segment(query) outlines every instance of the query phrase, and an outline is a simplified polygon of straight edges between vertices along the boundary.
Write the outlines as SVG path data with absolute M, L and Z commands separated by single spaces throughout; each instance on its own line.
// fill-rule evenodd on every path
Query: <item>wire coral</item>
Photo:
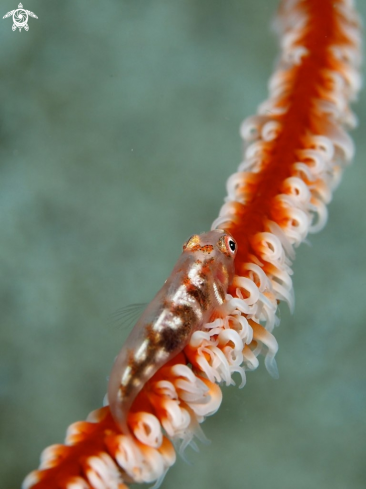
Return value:
M 188 444 L 194 444 L 194 437 L 205 439 L 199 424 L 219 408 L 222 396 L 218 383 L 234 384 L 233 373 L 240 375 L 240 387 L 245 385 L 246 371 L 257 368 L 259 354 L 264 354 L 267 370 L 274 376 L 278 376 L 275 358 L 278 346 L 272 332 L 279 322 L 276 314 L 278 303 L 284 300 L 292 310 L 294 303 L 291 275 L 295 249 L 310 232 L 320 231 L 327 219 L 326 207 L 346 165 L 351 161 L 354 150 L 352 141 L 344 130 L 357 124 L 349 106 L 360 88 L 360 30 L 358 17 L 350 0 L 285 0 L 281 3 L 277 24 L 281 40 L 281 54 L 279 64 L 269 83 L 269 98 L 259 107 L 257 115 L 246 120 L 240 129 L 245 143 L 244 158 L 238 169 L 228 180 L 226 201 L 212 227 L 229 231 L 238 242 L 238 253 L 235 260 L 235 276 L 224 303 L 209 323 L 193 334 L 187 347 L 154 375 L 137 397 L 127 420 L 134 439 L 121 434 L 111 415 L 108 405 L 91 413 L 86 421 L 75 423 L 68 428 L 65 445 L 54 445 L 43 451 L 40 468 L 27 476 L 22 489 L 62 488 L 67 489 L 122 489 L 132 482 L 160 482 L 176 458 L 175 445 L 182 455 Z

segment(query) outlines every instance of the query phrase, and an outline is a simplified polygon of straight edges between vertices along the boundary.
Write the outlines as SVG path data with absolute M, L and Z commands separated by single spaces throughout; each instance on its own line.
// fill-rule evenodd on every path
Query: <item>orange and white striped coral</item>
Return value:
M 127 483 L 161 481 L 166 471 L 175 462 L 175 450 L 171 441 L 179 442 L 181 452 L 197 436 L 203 436 L 198 425 L 219 408 L 222 396 L 218 383 L 232 384 L 235 371 L 245 385 L 245 371 L 257 368 L 259 352 L 265 354 L 265 364 L 272 375 L 277 376 L 275 358 L 277 343 L 271 331 L 279 322 L 276 314 L 278 302 L 285 301 L 293 308 L 291 269 L 295 249 L 309 234 L 323 228 L 327 217 L 325 205 L 330 201 L 332 191 L 339 182 L 343 167 L 353 158 L 353 144 L 343 128 L 355 126 L 355 118 L 349 108 L 350 101 L 354 100 L 361 85 L 358 69 L 360 64 L 360 26 L 351 0 L 283 0 L 277 24 L 281 37 L 281 55 L 279 65 L 270 82 L 270 96 L 260 107 L 257 115 L 242 123 L 241 134 L 247 145 L 239 171 L 230 177 L 227 184 L 228 196 L 213 227 L 227 230 L 237 240 L 239 247 L 235 263 L 236 273 L 225 302 L 215 317 L 200 331 L 195 332 L 185 350 L 157 372 L 140 393 L 132 407 L 128 420 L 134 441 L 120 433 L 107 406 L 91 414 L 86 422 L 76 423 L 69 428 L 65 445 L 51 446 L 43 452 L 39 470 L 33 472 L 24 480 L 23 488 L 91 488 L 100 489 L 123 488 Z

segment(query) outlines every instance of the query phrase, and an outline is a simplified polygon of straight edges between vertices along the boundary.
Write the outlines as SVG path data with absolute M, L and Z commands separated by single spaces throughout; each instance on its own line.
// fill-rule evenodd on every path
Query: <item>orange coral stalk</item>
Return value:
M 282 0 L 278 21 L 282 49 L 280 63 L 270 82 L 270 97 L 260 107 L 257 115 L 244 122 L 240 131 L 244 140 L 249 142 L 238 172 L 230 177 L 227 184 L 228 196 L 212 228 L 222 228 L 231 233 L 238 242 L 239 250 L 235 260 L 236 274 L 222 307 L 202 331 L 195 332 L 185 350 L 157 372 L 134 402 L 128 420 L 133 439 L 121 434 L 107 406 L 92 413 L 86 422 L 76 423 L 69 428 L 65 445 L 51 446 L 43 452 L 39 470 L 33 472 L 24 480 L 23 488 L 108 489 L 126 487 L 124 483 L 161 481 L 166 471 L 175 462 L 175 451 L 169 439 L 181 441 L 181 451 L 191 442 L 194 435 L 200 436 L 199 423 L 219 408 L 222 393 L 217 382 L 234 383 L 231 376 L 237 371 L 245 385 L 245 370 L 254 370 L 258 364 L 257 355 L 263 351 L 267 368 L 272 375 L 277 376 L 275 358 L 277 343 L 271 332 L 278 321 L 276 316 L 277 304 L 283 300 L 293 307 L 291 267 L 295 247 L 306 238 L 308 233 L 318 231 L 326 223 L 326 205 L 331 200 L 331 192 L 338 183 L 343 166 L 351 160 L 353 153 L 352 141 L 342 128 L 354 126 L 356 120 L 348 107 L 359 90 L 360 39 L 359 22 L 351 0 Z

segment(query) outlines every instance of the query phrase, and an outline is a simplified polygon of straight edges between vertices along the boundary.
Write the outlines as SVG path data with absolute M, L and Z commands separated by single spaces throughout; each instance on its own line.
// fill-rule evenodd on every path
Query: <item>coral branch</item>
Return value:
M 361 84 L 358 70 L 360 63 L 360 38 L 359 21 L 351 0 L 284 0 L 281 5 L 277 25 L 281 38 L 281 55 L 279 64 L 269 83 L 269 98 L 259 107 L 258 114 L 246 120 L 241 127 L 241 134 L 246 144 L 244 159 L 237 172 L 228 179 L 226 201 L 212 227 L 231 232 L 240 247 L 235 262 L 236 274 L 222 307 L 202 331 L 196 331 L 184 351 L 157 372 L 138 396 L 127 420 L 134 439 L 121 435 L 107 406 L 92 413 L 86 422 L 76 423 L 69 428 L 65 444 L 49 447 L 43 452 L 40 467 L 25 479 L 22 489 L 87 489 L 123 489 L 126 483 L 161 481 L 168 469 L 175 462 L 175 450 L 170 440 L 174 441 L 182 454 L 187 444 L 194 444 L 194 436 L 204 439 L 199 424 L 219 408 L 222 395 L 217 383 L 234 384 L 233 373 L 238 374 L 241 388 L 245 383 L 247 370 L 254 370 L 258 365 L 258 353 L 264 354 L 266 368 L 274 376 L 278 376 L 275 357 L 278 347 L 272 331 L 279 321 L 276 315 L 278 303 L 285 300 L 292 310 L 294 304 L 291 263 L 294 258 L 294 250 L 306 237 L 308 233 L 320 230 L 327 220 L 326 205 L 339 181 L 343 167 L 353 158 L 353 142 L 343 129 L 355 126 L 356 120 L 349 108 L 349 102 L 355 99 Z

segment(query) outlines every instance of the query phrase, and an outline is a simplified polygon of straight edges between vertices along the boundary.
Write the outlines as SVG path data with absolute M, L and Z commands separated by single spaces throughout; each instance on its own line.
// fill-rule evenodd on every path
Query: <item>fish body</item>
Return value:
M 183 246 L 183 251 L 170 275 L 160 290 L 145 310 L 133 328 L 114 363 L 110 377 L 108 388 L 108 400 L 113 417 L 123 433 L 128 434 L 127 415 L 134 400 L 147 381 L 166 363 L 180 352 L 186 346 L 194 332 L 202 327 L 209 320 L 216 308 L 224 302 L 228 287 L 234 277 L 234 259 L 237 249 L 236 242 L 229 234 L 221 230 L 214 230 L 203 234 L 192 236 Z

